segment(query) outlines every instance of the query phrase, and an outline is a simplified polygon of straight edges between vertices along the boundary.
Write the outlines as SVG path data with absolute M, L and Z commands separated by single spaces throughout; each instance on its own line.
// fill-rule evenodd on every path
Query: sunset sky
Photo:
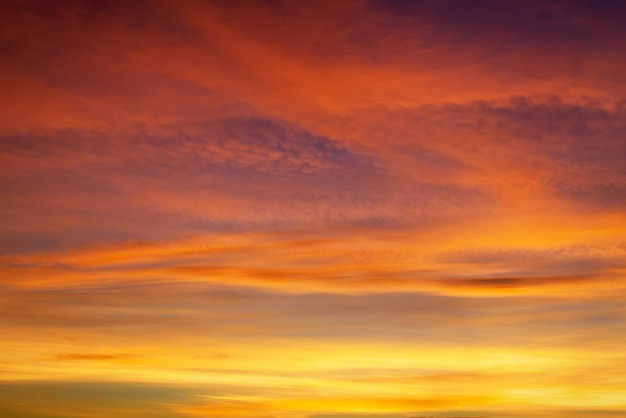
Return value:
M 626 418 L 626 0 L 3 0 L 0 9 L 0 416 L 10 418 L 397 418 L 430 417 L 519 418 Z

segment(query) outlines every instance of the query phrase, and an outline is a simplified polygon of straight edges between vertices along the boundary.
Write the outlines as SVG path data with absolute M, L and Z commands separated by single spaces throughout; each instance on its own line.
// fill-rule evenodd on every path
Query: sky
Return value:
M 0 3 L 0 383 L 0 416 L 11 418 L 198 418 L 459 418 L 626 418 L 626 10 L 626 2 L 615 0 L 183 0 L 7 0 Z

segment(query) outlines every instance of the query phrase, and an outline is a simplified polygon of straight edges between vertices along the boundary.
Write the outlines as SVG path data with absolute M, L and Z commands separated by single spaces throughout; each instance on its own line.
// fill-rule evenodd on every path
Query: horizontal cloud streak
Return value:
M 89 251 L 7 257 L 3 259 L 2 281 L 5 286 L 31 288 L 50 288 L 106 286 L 113 283 L 180 282 L 195 282 L 258 288 L 284 293 L 312 293 L 319 292 L 342 293 L 427 292 L 446 294 L 506 295 L 527 293 L 579 297 L 582 292 L 604 292 L 608 288 L 618 290 L 624 287 L 624 243 L 607 241 L 585 246 L 583 251 L 580 246 L 557 246 L 541 248 L 510 246 L 511 250 L 495 250 L 466 254 L 450 251 L 450 238 L 432 237 L 428 240 L 417 241 L 409 234 L 388 234 L 364 239 L 359 234 L 365 230 L 353 230 L 354 238 L 337 234 L 317 237 L 303 232 L 300 239 L 273 234 L 219 235 L 186 242 L 129 244 L 120 247 L 98 248 Z M 561 292 L 564 286 L 570 289 L 566 295 Z

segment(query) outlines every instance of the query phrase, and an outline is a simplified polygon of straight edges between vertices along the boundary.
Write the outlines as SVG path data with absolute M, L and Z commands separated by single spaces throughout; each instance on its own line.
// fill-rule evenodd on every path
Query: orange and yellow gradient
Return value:
M 59 1 L 15 0 L 0 4 L 1 74 L 0 123 L 0 416 L 9 418 L 208 417 L 288 418 L 529 417 L 626 417 L 626 84 L 622 73 L 626 65 L 626 3 L 603 1 L 405 1 L 401 0 L 295 1 Z

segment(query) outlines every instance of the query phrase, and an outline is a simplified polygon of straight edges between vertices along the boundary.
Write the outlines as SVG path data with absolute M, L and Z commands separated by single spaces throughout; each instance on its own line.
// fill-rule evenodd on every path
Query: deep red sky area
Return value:
M 624 336 L 626 309 L 626 2 L 605 0 L 422 0 L 76 1 L 6 0 L 0 7 L 0 359 L 0 415 L 20 418 L 95 417 L 402 418 L 411 416 L 580 417 L 608 418 L 626 415 Z

